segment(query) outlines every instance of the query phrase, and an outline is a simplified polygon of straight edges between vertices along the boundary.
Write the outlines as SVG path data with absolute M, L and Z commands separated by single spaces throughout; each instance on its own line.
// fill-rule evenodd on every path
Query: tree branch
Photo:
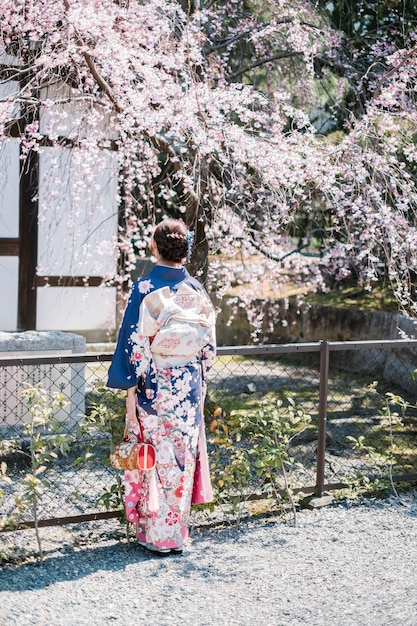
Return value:
M 82 50 L 81 53 L 84 58 L 89 69 L 92 75 L 96 82 L 112 103 L 117 113 L 121 113 L 122 109 L 118 103 L 114 95 L 113 91 L 111 87 L 98 71 L 91 55 L 84 50 Z M 76 37 L 77 45 L 81 47 L 84 46 L 84 42 L 81 36 L 74 26 L 74 30 Z M 70 10 L 70 4 L 68 0 L 63 0 L 65 8 L 67 12 Z
M 258 33 L 270 26 L 270 22 L 266 22 L 261 25 L 254 26 L 253 28 L 236 34 L 232 37 L 221 40 L 211 46 L 204 47 L 203 50 L 204 53 L 210 53 L 229 46 L 236 41 L 248 36 L 255 32 Z M 300 21 L 300 25 L 305 26 L 312 29 L 318 30 L 322 33 L 324 33 L 323 29 L 318 26 L 308 22 Z M 285 18 L 275 22 L 274 25 L 281 25 L 290 24 L 295 20 L 292 18 Z
M 226 76 L 226 80 L 231 80 L 240 76 L 245 73 L 254 69 L 261 66 L 274 61 L 286 58 L 290 58 L 295 56 L 299 56 L 302 54 L 299 52 L 294 51 L 290 52 L 282 52 L 272 56 L 264 58 L 257 62 L 245 67 Z
M 373 100 L 379 97 L 381 93 L 384 83 L 397 73 L 401 67 L 403 67 L 407 61 L 417 53 L 417 43 L 409 50 L 407 54 L 404 55 L 402 59 L 398 65 L 394 66 L 388 71 L 385 74 L 381 79 L 379 83 L 374 91 L 373 96 Z

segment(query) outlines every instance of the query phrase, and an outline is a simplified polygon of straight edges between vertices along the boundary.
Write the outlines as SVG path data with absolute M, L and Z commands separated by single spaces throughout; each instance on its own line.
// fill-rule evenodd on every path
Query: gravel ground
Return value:
M 40 566 L 33 563 L 4 567 L 0 572 L 0 625 L 97 626 L 105 624 L 170 626 L 185 623 L 201 626 L 221 625 L 276 626 L 280 625 L 339 626 L 417 626 L 417 492 L 401 496 L 401 502 L 393 498 L 382 501 L 342 502 L 323 508 L 298 512 L 296 526 L 282 517 L 246 521 L 237 529 L 199 527 L 193 530 L 191 543 L 182 555 L 163 558 L 150 555 L 137 546 L 129 547 L 122 539 L 121 531 L 114 521 L 42 531 L 45 536 L 45 559 Z

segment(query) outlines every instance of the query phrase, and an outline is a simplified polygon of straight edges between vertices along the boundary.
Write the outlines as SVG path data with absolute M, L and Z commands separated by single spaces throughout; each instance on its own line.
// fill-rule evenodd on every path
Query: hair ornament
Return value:
M 187 260 L 187 262 L 190 262 L 191 258 L 192 251 L 194 243 L 194 232 L 186 230 L 188 231 L 185 234 L 186 239 L 188 247 Z

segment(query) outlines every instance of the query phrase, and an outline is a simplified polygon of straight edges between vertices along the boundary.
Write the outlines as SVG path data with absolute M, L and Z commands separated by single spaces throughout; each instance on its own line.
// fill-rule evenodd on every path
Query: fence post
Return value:
M 326 447 L 327 413 L 328 380 L 329 366 L 329 345 L 328 341 L 322 341 L 320 349 L 320 378 L 319 401 L 318 437 L 317 446 L 317 460 L 316 475 L 315 496 L 320 498 L 323 494 L 324 486 L 325 451 Z

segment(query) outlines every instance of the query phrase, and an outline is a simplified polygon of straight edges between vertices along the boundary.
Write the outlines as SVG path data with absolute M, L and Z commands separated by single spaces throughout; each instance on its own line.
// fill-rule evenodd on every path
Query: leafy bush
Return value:
M 311 418 L 295 401 L 291 395 L 285 401 L 268 398 L 260 401 L 258 407 L 235 409 L 228 416 L 220 407 L 214 411 L 209 428 L 211 435 L 209 439 L 212 448 L 210 457 L 217 504 L 231 504 L 237 511 L 244 502 L 261 492 L 271 496 L 275 501 L 281 499 L 283 488 L 291 503 L 295 515 L 295 506 L 286 468 L 294 462 L 289 453 L 289 447 L 293 438 L 306 428 Z

